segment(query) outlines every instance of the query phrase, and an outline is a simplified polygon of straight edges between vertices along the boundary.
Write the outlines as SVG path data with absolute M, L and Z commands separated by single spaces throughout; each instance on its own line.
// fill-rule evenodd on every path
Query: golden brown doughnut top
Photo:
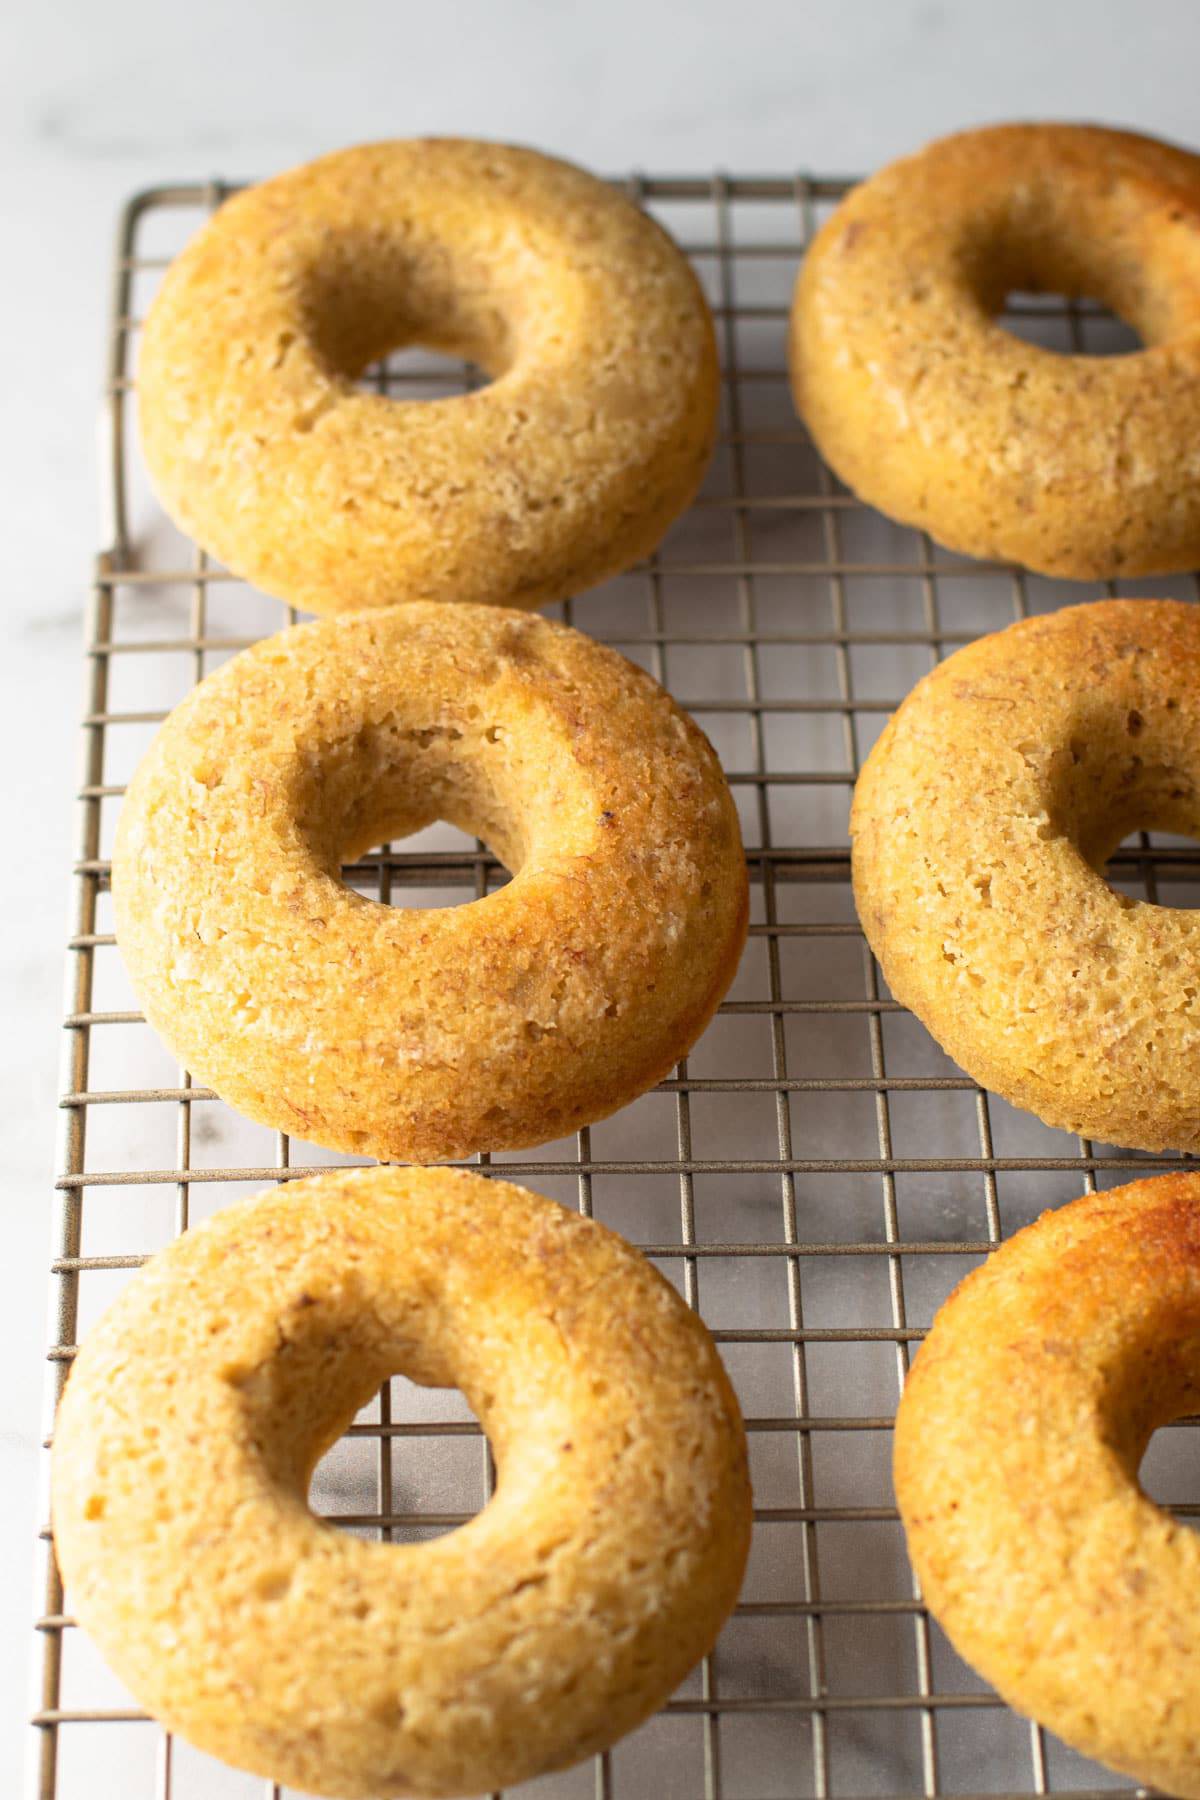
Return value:
M 615 1234 L 527 1191 L 460 1171 L 377 1169 L 323 1174 L 227 1208 L 151 1260 L 85 1341 L 70 1375 L 56 1425 L 52 1501 L 58 1552 L 78 1618 L 143 1704 L 201 1748 L 294 1788 L 339 1796 L 478 1793 L 560 1767 L 607 1745 L 658 1706 L 711 1644 L 737 1593 L 750 1538 L 750 1496 L 739 1408 L 706 1329 L 659 1274 Z M 459 1386 L 488 1434 L 498 1469 L 495 1496 L 472 1522 L 432 1542 L 364 1542 L 312 1517 L 305 1499 L 314 1464 L 386 1378 L 399 1370 L 421 1384 Z
M 896 1421 L 895 1488 L 924 1597 L 960 1653 L 1019 1710 L 1040 1720 L 1078 1749 L 1170 1794 L 1200 1796 L 1200 1684 L 1196 1680 L 1195 1617 L 1200 1600 L 1200 1538 L 1147 1499 L 1138 1488 L 1138 1465 L 1156 1426 L 1200 1409 L 1200 1175 L 1187 1171 L 1087 1196 L 1023 1229 L 962 1283 L 939 1313 L 909 1377 Z
M 1200 608 L 1172 601 L 1118 600 L 1080 606 L 1024 621 L 956 651 L 915 687 L 883 732 L 858 779 L 851 819 L 855 894 L 862 923 L 893 992 L 976 1079 L 1047 1121 L 1104 1141 L 1141 1148 L 1200 1148 L 1200 913 L 1135 900 L 1110 888 L 1100 872 L 1121 839 L 1139 827 L 1200 836 Z
M 573 166 L 522 148 L 464 140 L 428 139 L 354 146 L 288 172 L 231 198 L 173 264 L 147 318 L 138 371 L 141 438 L 154 485 L 172 517 L 234 571 L 301 606 L 324 612 L 424 598 L 536 605 L 612 575 L 649 549 L 696 490 L 714 441 L 718 373 L 711 321 L 693 272 L 663 230 L 612 186 Z M 473 394 L 426 401 L 399 400 L 355 388 L 363 368 L 389 351 L 415 342 L 478 362 L 492 380 Z
M 791 361 L 797 405 L 835 469 L 859 493 L 897 519 L 924 527 L 949 547 L 1071 577 L 1168 572 L 1200 563 L 1200 157 L 1152 139 L 1091 126 L 1034 124 L 990 127 L 946 138 L 886 168 L 851 193 L 820 232 L 805 259 L 792 312 Z M 1017 339 L 995 319 L 1009 292 L 1036 290 L 1100 299 L 1138 331 L 1147 347 L 1131 356 L 1068 356 Z
M 709 742 L 651 676 L 569 627 L 506 609 L 416 603 L 295 628 L 256 645 L 207 678 L 170 716 L 128 788 L 114 847 L 113 884 L 120 949 L 149 1019 L 196 1075 L 249 1115 L 318 1143 L 393 1159 L 434 1160 L 546 1141 L 615 1109 L 665 1075 L 706 1024 L 735 970 L 747 927 L 747 881 L 734 802 Z M 483 838 L 515 874 L 510 884 L 462 906 L 426 910 L 380 906 L 341 885 L 341 860 L 442 818 Z

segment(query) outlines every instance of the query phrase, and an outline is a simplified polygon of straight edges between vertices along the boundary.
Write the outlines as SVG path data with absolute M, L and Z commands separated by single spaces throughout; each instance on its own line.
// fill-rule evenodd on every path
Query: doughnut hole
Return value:
M 415 253 L 404 237 L 381 231 L 368 239 L 359 231 L 323 234 L 319 257 L 301 274 L 299 312 L 308 344 L 330 375 L 355 380 L 367 366 L 397 350 L 415 345 L 474 363 L 494 379 L 516 360 L 527 308 L 515 284 L 505 284 L 491 265 L 474 259 L 464 247 L 455 258 Z
M 581 280 L 567 272 L 552 288 L 504 273 L 464 243 L 451 255 L 433 253 L 428 243 L 413 245 L 405 235 L 381 227 L 369 233 L 348 229 L 322 234 L 318 250 L 295 275 L 299 328 L 279 331 L 271 366 L 295 362 L 297 375 L 307 375 L 307 398 L 294 417 L 294 430 L 306 435 L 354 388 L 377 399 L 462 402 L 464 386 L 474 393 L 498 380 L 528 356 L 552 360 L 579 330 L 578 315 L 585 304 Z
M 1176 1509 L 1181 1503 L 1181 1496 L 1195 1492 L 1200 1443 L 1195 1421 L 1183 1422 L 1177 1419 L 1158 1426 L 1152 1434 L 1143 1453 L 1137 1475 L 1138 1483 L 1143 1493 L 1156 1504 L 1171 1512 L 1179 1523 L 1193 1530 L 1200 1527 L 1200 1520 L 1191 1509 L 1181 1515 Z
M 350 1434 L 339 1438 L 318 1461 L 310 1481 L 307 1498 L 308 1509 L 334 1527 L 365 1539 L 395 1543 L 426 1543 L 463 1525 L 487 1503 L 491 1450 L 460 1390 L 421 1386 L 396 1374 L 355 1418 Z
M 1058 168 L 1053 175 L 1019 183 L 991 200 L 965 228 L 958 251 L 961 274 L 979 305 L 993 318 L 1000 317 L 1011 294 L 1026 293 L 1093 299 L 1127 326 L 1139 349 L 1163 342 L 1192 326 L 1200 277 L 1200 242 L 1195 232 L 1169 229 L 1185 223 L 1184 212 L 1167 201 L 1148 211 L 1144 197 L 1119 183 L 1100 193 L 1086 171 L 1080 181 L 1074 171 Z
M 1014 290 L 1005 296 L 996 321 L 1008 335 L 1046 350 L 1077 356 L 1120 356 L 1134 354 L 1146 348 L 1143 339 L 1130 325 L 1115 316 L 1091 295 L 1073 295 L 1055 290 Z
M 1118 1309 L 1110 1342 L 1095 1351 L 1095 1421 L 1098 1443 L 1109 1448 L 1128 1477 L 1148 1499 L 1168 1510 L 1188 1491 L 1199 1439 L 1179 1422 L 1200 1413 L 1200 1324 L 1195 1297 L 1187 1291 L 1187 1283 L 1164 1281 L 1157 1291 L 1148 1288 L 1136 1306 Z M 1138 1223 L 1143 1242 L 1153 1245 L 1156 1237 L 1186 1266 L 1194 1251 L 1195 1209 L 1190 1200 L 1164 1200 L 1157 1212 L 1146 1211 Z M 1066 1259 L 1068 1278 L 1075 1268 L 1070 1251 Z
M 540 1360 L 522 1315 L 498 1312 L 474 1343 L 464 1344 L 460 1302 L 454 1293 L 439 1303 L 425 1278 L 407 1307 L 374 1290 L 379 1274 L 351 1251 L 335 1273 L 296 1280 L 281 1301 L 274 1345 L 253 1365 L 234 1360 L 220 1372 L 242 1416 L 243 1440 L 253 1445 L 256 1465 L 289 1512 L 299 1505 L 335 1527 L 343 1514 L 347 1529 L 376 1534 L 371 1517 L 393 1512 L 462 1513 L 453 1524 L 430 1529 L 415 1521 L 398 1529 L 395 1540 L 425 1541 L 466 1524 L 470 1515 L 460 1503 L 471 1458 L 479 1471 L 478 1510 L 483 1508 L 484 1447 L 475 1433 L 441 1438 L 463 1454 L 419 1488 L 404 1478 L 405 1438 L 392 1438 L 392 1493 L 379 1496 L 379 1447 L 372 1437 L 345 1437 L 387 1384 L 393 1419 L 458 1420 L 479 1426 L 495 1464 L 495 1490 L 509 1502 L 537 1489 L 547 1455 L 553 1463 L 563 1440 L 572 1438 L 570 1403 L 558 1364 Z M 264 1564 L 262 1598 L 283 1597 L 286 1583 L 275 1592 L 275 1563 Z
M 437 724 L 415 725 L 397 709 L 380 715 L 352 733 L 325 742 L 321 762 L 297 760 L 289 782 L 297 832 L 327 876 L 340 882 L 342 868 L 381 845 L 410 837 L 442 823 L 465 835 L 466 842 L 482 841 L 509 877 L 518 875 L 539 843 L 554 844 L 556 854 L 585 852 L 595 830 L 595 804 L 589 793 L 570 781 L 569 750 L 558 741 L 541 752 L 534 768 L 522 733 L 509 718 L 491 715 L 473 701 L 447 708 Z M 448 904 L 474 903 L 474 879 L 468 887 L 459 887 Z
M 332 1526 L 374 1537 L 379 1529 L 372 1521 L 398 1512 L 414 1515 L 413 1523 L 395 1529 L 395 1541 L 425 1542 L 468 1521 L 461 1502 L 468 1455 L 482 1464 L 481 1446 L 473 1436 L 443 1436 L 439 1442 L 460 1453 L 448 1478 L 443 1457 L 440 1482 L 436 1457 L 418 1485 L 405 1478 L 406 1439 L 370 1433 L 380 1419 L 373 1402 L 386 1384 L 389 1395 L 389 1414 L 438 1420 L 453 1412 L 460 1363 L 450 1342 L 439 1337 L 437 1322 L 422 1331 L 421 1342 L 390 1340 L 373 1308 L 363 1308 L 355 1281 L 340 1290 L 335 1285 L 316 1294 L 303 1291 L 295 1297 L 282 1324 L 278 1351 L 252 1370 L 229 1368 L 224 1377 L 236 1393 L 265 1474 L 288 1506 L 300 1504 Z M 283 1560 L 265 1563 L 257 1579 L 257 1594 L 266 1601 L 285 1597 L 290 1574 Z M 488 1391 L 465 1399 L 468 1420 L 487 1410 L 494 1398 Z M 390 1492 L 381 1491 L 380 1441 L 390 1443 Z M 348 1427 L 362 1421 L 370 1435 L 346 1437 Z M 452 1506 L 464 1515 L 449 1525 L 440 1519 Z M 423 1527 L 414 1517 L 424 1510 L 439 1522 Z M 364 1616 L 369 1612 L 369 1596 L 364 1596 Z
M 414 910 L 449 908 L 469 904 L 498 890 L 510 881 L 513 873 L 498 858 L 490 845 L 441 819 L 406 838 L 383 840 L 359 853 L 349 864 L 343 864 L 342 877 L 344 885 L 368 900 L 395 907 Z
M 1145 842 L 1145 830 L 1139 830 L 1126 836 L 1099 872 L 1107 884 L 1126 899 L 1170 909 L 1200 910 L 1200 854 L 1200 839 L 1185 833 L 1156 833 L 1153 842 Z M 1191 852 L 1186 862 L 1179 860 L 1179 852 Z
M 1078 698 L 1064 743 L 1020 742 L 1017 752 L 1035 773 L 1046 816 L 1037 829 L 1043 840 L 1067 839 L 1099 879 L 1113 886 L 1111 860 L 1122 845 L 1137 846 L 1140 832 L 1161 832 L 1194 842 L 1200 840 L 1200 742 L 1185 709 L 1169 696 L 1155 715 L 1112 703 L 1099 692 Z M 1153 901 L 1114 887 L 1124 904 L 1171 904 L 1172 885 L 1165 882 L 1161 892 L 1155 885 Z M 1125 886 L 1139 884 L 1140 870 L 1134 865 Z M 1175 903 L 1189 906 L 1189 897 Z
M 356 378 L 356 385 L 362 391 L 408 402 L 418 402 L 449 398 L 476 391 L 489 383 L 489 375 L 477 365 L 460 357 L 432 350 L 422 344 L 410 344 L 367 366 Z

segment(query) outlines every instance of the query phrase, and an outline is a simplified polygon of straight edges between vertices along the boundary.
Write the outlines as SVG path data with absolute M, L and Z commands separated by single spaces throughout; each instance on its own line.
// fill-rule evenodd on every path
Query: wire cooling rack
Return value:
M 739 803 L 754 896 L 750 939 L 737 981 L 708 1032 L 676 1075 L 615 1118 L 534 1152 L 491 1159 L 496 1169 L 612 1225 L 640 1244 L 708 1321 L 739 1391 L 750 1434 L 757 1529 L 743 1598 L 714 1652 L 657 1717 L 602 1758 L 527 1789 L 551 1800 L 799 1800 L 800 1796 L 1104 1793 L 1121 1784 L 1012 1713 L 958 1660 L 920 1605 L 905 1556 L 889 1478 L 891 1417 L 911 1352 L 947 1291 L 1003 1237 L 1048 1206 L 1167 1163 L 1057 1134 L 976 1088 L 888 995 L 857 926 L 849 886 L 846 822 L 853 775 L 896 701 L 944 651 L 1017 617 L 1117 589 L 1062 584 L 952 557 L 857 503 L 821 465 L 793 413 L 783 360 L 787 306 L 802 246 L 847 185 L 830 179 L 633 179 L 626 185 L 687 247 L 713 306 L 724 360 L 723 437 L 703 494 L 649 562 L 558 610 L 663 679 L 716 743 Z M 105 461 L 106 546 L 98 560 L 87 625 L 85 707 L 53 1254 L 48 1432 L 73 1345 L 148 1253 L 234 1197 L 341 1158 L 248 1124 L 174 1066 L 133 1007 L 111 931 L 107 852 L 122 786 L 165 711 L 217 663 L 295 616 L 230 577 L 175 533 L 149 498 L 128 435 L 138 322 L 167 262 L 226 190 L 198 185 L 156 189 L 133 200 L 121 219 L 110 344 Z M 222 1800 L 263 1794 L 265 1784 L 198 1755 L 142 1717 L 71 1621 L 45 1534 L 33 1791 L 39 1800 Z M 416 1542 L 471 1517 L 490 1492 L 487 1447 L 460 1397 L 392 1381 L 317 1469 L 312 1505 L 348 1531 Z M 345 879 L 384 904 L 443 905 L 483 894 L 505 876 L 483 846 L 441 826 L 360 859 Z M 1163 904 L 1200 903 L 1200 865 L 1187 845 L 1140 835 L 1113 859 L 1113 884 Z M 1011 328 L 1063 351 L 1127 348 L 1119 326 L 1088 306 L 1017 297 Z M 461 392 L 475 372 L 410 350 L 368 376 L 383 393 Z M 1151 1492 L 1175 1503 L 1187 1493 L 1183 1430 L 1157 1436 L 1142 1474 Z M 1153 588 L 1195 599 L 1190 579 Z

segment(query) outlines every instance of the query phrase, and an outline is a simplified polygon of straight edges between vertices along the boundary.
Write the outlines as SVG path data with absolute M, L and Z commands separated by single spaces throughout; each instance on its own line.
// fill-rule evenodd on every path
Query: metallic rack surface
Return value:
M 854 773 L 893 705 L 943 652 L 1017 617 L 1124 588 L 1056 583 L 951 556 L 855 502 L 820 463 L 794 416 L 784 367 L 788 298 L 803 246 L 847 184 L 832 180 L 717 177 L 626 182 L 688 249 L 713 306 L 724 365 L 722 441 L 702 496 L 648 563 L 556 610 L 660 676 L 715 740 L 741 808 L 753 894 L 751 937 L 737 982 L 704 1040 L 655 1093 L 567 1142 L 484 1162 L 612 1225 L 640 1244 L 712 1326 L 747 1413 L 756 1496 L 756 1539 L 743 1599 L 714 1652 L 658 1717 L 604 1757 L 526 1789 L 552 1800 L 613 1796 L 620 1800 L 799 1800 L 799 1796 L 1109 1793 L 1122 1784 L 1009 1712 L 955 1656 L 914 1593 L 889 1482 L 890 1422 L 911 1352 L 948 1289 L 1004 1236 L 1050 1205 L 1170 1163 L 1054 1133 L 976 1088 L 889 997 L 857 926 L 849 886 L 846 817 Z M 344 1159 L 247 1124 L 174 1066 L 135 1010 L 112 938 L 106 860 L 122 785 L 167 708 L 236 649 L 296 617 L 218 569 L 171 529 L 149 496 L 131 443 L 130 398 L 137 326 L 165 264 L 227 190 L 212 184 L 160 188 L 133 199 L 121 220 L 113 296 L 104 456 L 106 533 L 87 614 L 85 708 L 54 1233 L 47 1435 L 74 1344 L 145 1256 L 237 1194 Z M 32 1793 L 45 1800 L 222 1800 L 264 1793 L 264 1784 L 197 1755 L 140 1714 L 71 1621 L 44 1533 Z M 471 1517 L 491 1492 L 488 1450 L 460 1397 L 392 1381 L 316 1472 L 313 1508 L 366 1537 L 416 1542 Z M 484 846 L 437 827 L 360 859 L 345 879 L 384 904 L 443 904 L 484 894 L 505 876 Z M 1162 904 L 1200 901 L 1200 864 L 1192 847 L 1141 833 L 1113 858 L 1113 885 Z M 1120 327 L 1093 308 L 1025 296 L 1012 303 L 1011 328 L 1061 350 L 1122 349 Z M 376 390 L 413 398 L 463 390 L 478 373 L 410 350 L 367 377 Z M 1184 1426 L 1156 1437 L 1143 1478 L 1185 1518 Z M 1191 579 L 1152 586 L 1194 600 Z

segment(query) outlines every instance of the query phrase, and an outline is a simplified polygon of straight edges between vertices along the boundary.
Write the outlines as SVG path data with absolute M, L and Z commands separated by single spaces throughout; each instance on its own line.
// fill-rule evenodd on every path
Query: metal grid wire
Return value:
M 756 1499 L 756 1537 L 743 1598 L 714 1652 L 658 1717 L 596 1762 L 536 1784 L 545 1799 L 798 1800 L 800 1796 L 1101 1793 L 1119 1784 L 1007 1710 L 954 1655 L 916 1597 L 890 1488 L 890 1422 L 911 1351 L 947 1290 L 1003 1237 L 1050 1204 L 1168 1163 L 1057 1134 L 976 1088 L 889 996 L 857 926 L 849 888 L 846 818 L 853 775 L 896 701 L 947 649 L 1026 614 L 1117 589 L 1055 583 L 952 557 L 860 505 L 823 468 L 794 417 L 783 363 L 787 304 L 802 247 L 846 186 L 830 179 L 631 179 L 626 186 L 690 252 L 714 308 L 724 363 L 722 441 L 703 494 L 648 563 L 557 610 L 662 678 L 715 741 L 739 803 L 754 895 L 750 941 L 737 981 L 706 1036 L 672 1078 L 617 1117 L 536 1152 L 491 1159 L 497 1169 L 612 1225 L 641 1245 L 712 1327 L 747 1413 Z M 174 1067 L 133 1006 L 110 929 L 107 849 L 123 783 L 167 708 L 235 649 L 295 617 L 218 569 L 171 529 L 146 493 L 127 423 L 138 324 L 164 266 L 224 190 L 200 185 L 159 189 L 133 200 L 121 222 L 108 376 L 107 531 L 89 608 L 73 935 L 69 947 L 47 1426 L 76 1341 L 145 1256 L 237 1194 L 344 1159 L 248 1124 Z M 264 1784 L 199 1756 L 139 1715 L 69 1618 L 47 1535 L 33 1791 L 41 1800 L 212 1800 L 262 1794 Z M 414 1542 L 471 1517 L 491 1491 L 488 1449 L 460 1397 L 392 1381 L 317 1469 L 313 1508 L 362 1535 Z M 445 904 L 483 894 L 505 876 L 485 847 L 441 826 L 360 859 L 345 879 L 385 904 Z M 1200 901 L 1200 864 L 1189 846 L 1141 834 L 1113 859 L 1113 884 L 1163 904 Z M 1030 298 L 1012 305 L 1011 328 L 1064 351 L 1124 348 L 1119 328 L 1092 307 Z M 368 377 L 383 393 L 461 392 L 476 372 L 409 350 Z M 1173 1427 L 1156 1438 L 1143 1473 L 1151 1491 L 1175 1502 L 1186 1490 L 1186 1432 Z M 1154 586 L 1195 599 L 1191 581 Z

